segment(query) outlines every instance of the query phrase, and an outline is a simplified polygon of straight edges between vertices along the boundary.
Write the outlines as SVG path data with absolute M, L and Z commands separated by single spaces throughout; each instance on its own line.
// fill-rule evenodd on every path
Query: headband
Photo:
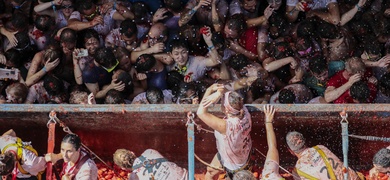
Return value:
M 235 109 L 230 105 L 229 100 L 229 96 L 231 92 L 231 91 L 227 92 L 226 92 L 224 96 L 225 96 L 224 99 L 224 106 L 228 113 L 233 115 L 237 115 L 240 114 L 240 111 L 236 109 Z

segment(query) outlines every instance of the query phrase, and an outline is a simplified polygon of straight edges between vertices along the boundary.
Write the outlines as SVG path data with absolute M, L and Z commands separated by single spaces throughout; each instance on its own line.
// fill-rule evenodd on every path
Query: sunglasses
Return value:
M 155 42 L 158 43 L 159 42 L 163 42 L 165 36 L 163 35 L 159 35 L 161 36 L 153 38 L 149 36 L 148 35 L 149 38 L 147 39 L 151 42 Z
M 116 64 L 110 68 L 105 68 L 107 67 L 101 66 L 101 67 L 107 71 L 109 73 L 113 71 L 119 64 L 119 62 L 120 61 L 116 60 Z
M 59 8 L 61 9 L 74 9 L 74 6 L 72 5 L 64 5 Z
M 100 15 L 99 9 L 100 8 L 96 6 L 95 11 L 95 12 L 89 15 L 84 15 L 85 18 L 89 20 L 92 20 L 95 16 Z

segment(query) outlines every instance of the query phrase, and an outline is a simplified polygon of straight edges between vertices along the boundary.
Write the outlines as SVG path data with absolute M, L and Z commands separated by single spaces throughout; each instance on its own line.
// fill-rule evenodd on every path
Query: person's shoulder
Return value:
M 152 149 L 149 149 L 145 150 L 142 154 L 142 156 L 147 157 L 159 158 L 163 158 L 163 156 L 156 150 Z

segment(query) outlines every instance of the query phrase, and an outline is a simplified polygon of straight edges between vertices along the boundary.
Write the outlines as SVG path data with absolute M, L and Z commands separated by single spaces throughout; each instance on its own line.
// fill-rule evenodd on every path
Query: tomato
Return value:
M 123 171 L 121 173 L 120 171 L 120 176 L 125 177 L 126 177 L 126 175 L 127 173 Z
M 113 176 L 109 174 L 110 175 L 107 175 L 103 178 L 108 179 L 112 179 Z
M 257 179 L 259 177 L 259 173 L 257 172 L 253 172 L 254 177 Z

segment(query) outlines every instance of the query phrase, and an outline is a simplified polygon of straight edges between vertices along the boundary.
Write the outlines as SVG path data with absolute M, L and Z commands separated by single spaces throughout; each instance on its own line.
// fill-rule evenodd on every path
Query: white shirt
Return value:
M 92 159 L 89 158 L 88 160 L 84 162 L 84 163 L 80 168 L 77 174 L 75 175 L 75 179 L 78 180 L 96 180 L 98 177 L 98 171 L 97 167 L 95 163 Z M 71 173 L 73 172 L 73 170 L 69 172 L 68 171 L 73 168 L 72 167 L 69 163 L 71 162 L 68 162 L 68 164 L 64 172 Z M 81 155 L 80 159 L 87 155 L 85 154 L 87 153 L 82 152 L 81 151 Z
M 115 21 L 113 18 L 113 14 L 117 11 L 116 10 L 112 10 L 108 10 L 108 11 L 103 17 L 103 25 L 101 24 L 99 24 L 93 27 L 93 29 L 97 31 L 100 35 L 106 36 L 113 28 L 114 30 Z M 69 20 L 74 19 L 76 19 L 82 22 L 88 22 L 88 20 L 82 17 L 79 11 L 74 11 L 71 15 L 69 19 Z
M 225 136 L 217 131 L 214 131 L 214 136 L 215 134 L 216 140 L 217 148 L 222 160 L 221 164 L 225 167 L 230 170 L 235 170 L 240 168 L 246 164 L 252 147 L 252 142 L 250 134 L 252 125 L 251 117 L 246 107 L 244 107 L 244 117 L 241 119 L 236 118 L 238 117 L 225 119 L 226 121 L 226 131 Z
M 172 162 L 167 161 L 159 163 L 158 163 L 152 167 L 153 169 L 153 175 L 155 180 L 186 180 L 188 179 L 187 170 L 178 166 L 174 163 Z M 152 160 L 161 158 L 165 158 L 157 151 L 152 149 L 148 149 L 143 152 L 141 156 L 145 157 L 147 161 L 148 160 Z M 136 169 L 133 170 L 133 174 L 134 173 L 138 176 L 139 180 L 150 180 L 151 175 L 149 174 L 147 169 L 145 167 L 141 166 L 140 168 Z M 136 158 L 133 164 L 133 168 L 139 164 L 144 162 L 139 158 L 140 157 Z
M 197 81 L 203 78 L 207 69 L 206 63 L 203 61 L 205 61 L 205 57 L 201 56 L 189 56 L 186 65 L 187 69 L 183 75 L 186 76 L 186 75 L 191 76 L 192 80 L 193 81 Z M 177 65 L 176 63 L 172 64 L 174 65 L 168 66 L 168 71 L 175 70 L 175 67 L 177 67 Z

